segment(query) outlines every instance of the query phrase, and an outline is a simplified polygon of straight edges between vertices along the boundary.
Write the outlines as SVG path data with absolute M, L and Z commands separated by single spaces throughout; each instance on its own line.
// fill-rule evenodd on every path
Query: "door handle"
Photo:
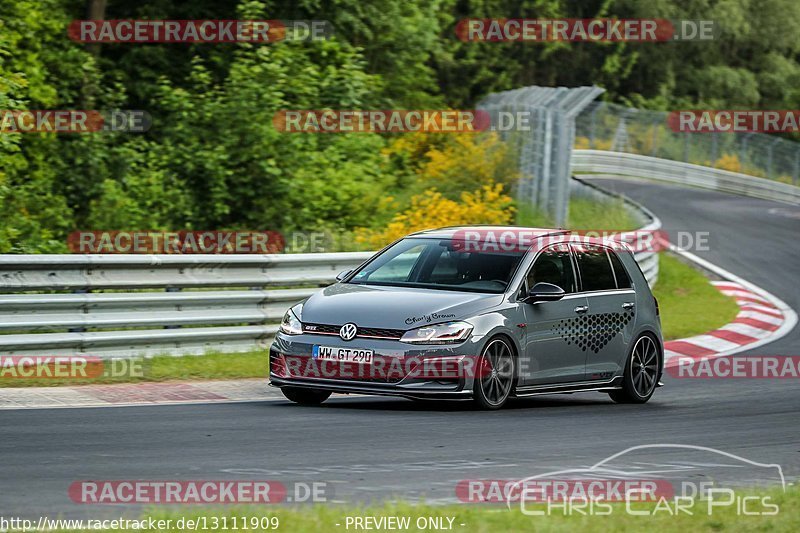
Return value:
M 585 305 L 583 306 L 579 306 L 575 307 L 574 311 L 577 313 L 581 314 L 586 312 L 589 310 L 589 306 Z
M 632 309 L 635 307 L 635 303 L 633 302 L 626 302 L 622 304 L 622 308 L 628 310 Z

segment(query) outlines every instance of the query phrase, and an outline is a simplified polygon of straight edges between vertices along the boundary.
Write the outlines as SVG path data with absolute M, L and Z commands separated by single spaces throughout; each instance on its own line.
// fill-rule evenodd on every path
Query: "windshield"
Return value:
M 524 253 L 520 251 L 496 253 L 478 252 L 467 252 L 452 239 L 409 238 L 399 241 L 355 274 L 349 282 L 358 284 L 423 287 L 437 289 L 476 292 L 501 293 L 505 291 Z

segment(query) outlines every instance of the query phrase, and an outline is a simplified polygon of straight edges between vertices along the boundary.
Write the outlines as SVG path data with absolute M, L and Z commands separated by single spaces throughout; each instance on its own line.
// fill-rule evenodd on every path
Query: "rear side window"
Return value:
M 631 281 L 618 255 L 613 250 L 608 250 L 608 254 L 613 268 L 617 285 L 617 288 L 622 289 L 631 288 Z
M 604 248 L 590 245 L 582 245 L 574 247 L 579 269 L 580 271 L 583 291 L 591 291 L 612 290 L 617 288 L 616 282 L 610 261 Z

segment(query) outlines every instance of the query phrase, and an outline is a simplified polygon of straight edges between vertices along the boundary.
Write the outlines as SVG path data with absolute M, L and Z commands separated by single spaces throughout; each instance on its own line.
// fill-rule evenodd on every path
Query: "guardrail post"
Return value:
M 774 159 L 773 155 L 774 151 L 773 149 L 776 143 L 781 141 L 781 138 L 776 138 L 768 147 L 768 168 L 767 177 L 773 180 L 773 159 Z
M 718 132 L 714 132 L 710 135 L 712 135 L 711 157 L 710 162 L 710 166 L 714 166 L 719 158 L 718 151 Z
M 172 293 L 177 292 L 181 292 L 182 289 L 179 287 L 167 287 L 164 292 Z M 182 327 L 179 325 L 166 325 L 165 324 L 164 329 L 178 329 Z
M 658 133 L 661 122 L 660 120 L 653 123 L 653 134 L 652 143 L 651 156 L 656 156 L 658 147 Z
M 683 157 L 684 162 L 688 163 L 689 161 L 689 132 L 685 132 L 684 135 Z
M 740 148 L 740 163 L 743 169 L 745 162 L 748 159 L 747 154 L 747 148 L 749 139 L 752 134 L 747 132 L 741 139 Z
M 773 144 L 769 144 L 767 148 L 767 177 L 772 180 L 773 174 Z
M 68 328 L 67 332 L 74 333 L 78 333 L 87 331 L 85 327 L 76 327 L 74 328 Z M 91 291 L 87 288 L 80 288 L 72 290 L 73 294 L 86 294 Z M 85 306 L 82 306 L 82 311 L 85 315 L 88 311 Z

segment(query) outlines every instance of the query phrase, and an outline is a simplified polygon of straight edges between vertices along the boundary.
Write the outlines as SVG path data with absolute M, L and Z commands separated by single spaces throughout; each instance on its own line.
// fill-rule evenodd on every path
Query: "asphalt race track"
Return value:
M 71 482 L 90 479 L 274 479 L 285 483 L 325 481 L 330 502 L 364 502 L 397 498 L 413 502 L 423 498 L 434 503 L 456 502 L 455 484 L 464 479 L 513 479 L 568 468 L 586 467 L 634 445 L 669 443 L 708 446 L 758 462 L 780 464 L 788 483 L 800 479 L 800 391 L 797 380 L 680 380 L 664 377 L 666 385 L 644 406 L 614 405 L 604 394 L 590 393 L 519 400 L 500 412 L 476 412 L 467 404 L 434 404 L 366 397 L 335 397 L 320 408 L 304 408 L 282 401 L 225 404 L 42 410 L 0 411 L 0 487 L 15 489 L 0 491 L 0 514 L 86 516 L 134 512 L 130 507 L 76 505 L 66 496 Z M 800 245 L 800 207 L 704 191 L 650 184 L 603 180 L 602 185 L 622 191 L 657 213 L 669 235 L 681 231 L 708 231 L 710 250 L 695 253 L 775 294 L 796 310 L 800 309 Z M 654 452 L 627 465 L 640 473 L 704 472 L 725 466 L 675 449 Z M 760 354 L 793 355 L 800 353 L 800 327 L 782 339 L 755 351 Z M 742 469 L 738 478 L 747 484 L 775 482 L 757 469 Z
M 716 192 L 625 180 L 593 179 L 592 183 L 613 191 L 622 193 L 646 206 L 659 217 L 672 242 L 677 242 L 679 232 L 708 232 L 708 251 L 689 249 L 693 253 L 753 283 L 777 296 L 797 312 L 800 307 L 800 207 Z M 759 351 L 773 355 L 800 355 L 800 328 L 796 328 L 788 335 Z

